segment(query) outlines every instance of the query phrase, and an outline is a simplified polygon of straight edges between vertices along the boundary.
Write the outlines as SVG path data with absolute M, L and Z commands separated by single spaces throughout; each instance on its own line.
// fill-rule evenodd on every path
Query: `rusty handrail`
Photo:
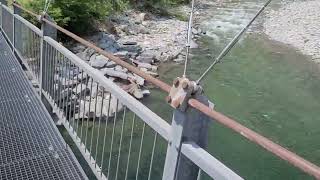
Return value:
M 275 143 L 261 135 L 248 128 L 244 126 L 232 119 L 216 111 L 211 109 L 198 101 L 194 99 L 189 99 L 189 105 L 202 112 L 208 116 L 214 119 L 221 124 L 235 131 L 244 137 L 253 142 L 257 144 L 286 161 L 298 168 L 311 175 L 320 180 L 320 168 L 314 164 L 306 160 L 294 153 L 290 151 Z
M 226 116 L 221 113 L 211 109 L 197 100 L 195 99 L 191 99 L 187 102 L 190 106 L 202 112 L 214 120 L 238 133 L 247 139 L 259 145 L 263 148 L 296 167 L 308 174 L 320 180 L 320 167 L 308 161 L 294 153 L 283 147 L 273 142 L 267 138 L 248 128 L 244 126 L 232 119 Z M 171 86 L 162 81 L 151 76 L 141 71 L 137 68 L 128 63 L 96 46 L 92 43 L 84 39 L 48 20 L 44 18 L 42 20 L 49 25 L 53 27 L 82 44 L 97 51 L 99 53 L 107 57 L 114 62 L 126 68 L 130 71 L 140 76 L 150 83 L 158 87 L 169 94 Z M 13 5 L 27 12 L 36 17 L 40 17 L 38 15 L 26 9 L 15 3 Z
M 40 15 L 37 14 L 23 7 L 15 1 L 11 4 L 16 7 L 17 7 L 31 15 L 37 18 L 38 21 L 40 16 Z

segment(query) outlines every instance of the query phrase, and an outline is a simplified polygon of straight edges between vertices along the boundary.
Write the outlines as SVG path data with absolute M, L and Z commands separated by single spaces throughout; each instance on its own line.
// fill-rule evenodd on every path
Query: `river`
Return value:
M 304 55 L 292 47 L 270 40 L 262 32 L 263 17 L 261 17 L 230 53 L 224 58 L 223 63 L 217 65 L 202 82 L 206 94 L 215 105 L 217 110 L 235 119 L 242 124 L 256 131 L 302 156 L 315 164 L 320 164 L 320 123 L 318 114 L 320 107 L 320 75 L 319 66 L 310 61 L 310 57 Z M 211 123 L 209 133 L 209 152 L 245 179 L 252 180 L 307 180 L 312 178 L 237 134 L 217 123 Z M 216 56 L 232 38 L 249 20 L 262 5 L 262 1 L 240 1 L 225 3 L 223 8 L 213 7 L 201 25 L 207 29 L 207 35 L 199 40 L 200 48 L 192 51 L 192 58 L 188 67 L 187 74 L 191 79 L 197 79 L 213 60 L 211 56 Z M 153 89 L 150 97 L 144 99 L 144 104 L 170 123 L 173 110 L 164 101 L 166 94 L 157 89 Z M 147 179 L 154 137 L 154 133 L 147 127 L 145 134 L 138 178 Z M 133 137 L 133 144 L 128 179 L 136 179 L 137 160 L 143 126 L 142 121 L 136 121 Z M 118 179 L 123 179 L 125 175 L 132 121 L 132 116 L 128 114 L 124 127 L 124 134 L 121 153 Z M 161 179 L 162 171 L 166 149 L 166 142 L 158 138 L 151 179 Z M 183 64 L 166 63 L 161 65 L 159 70 L 160 78 L 170 84 L 174 78 L 182 75 Z M 114 142 L 116 142 L 112 150 L 111 158 L 112 162 L 110 179 L 114 179 L 116 168 L 122 123 L 120 114 L 117 122 Z M 107 130 L 107 147 L 105 153 L 104 172 L 107 172 L 110 150 L 108 144 L 110 144 L 113 124 L 112 119 Z M 89 130 L 89 139 L 93 130 L 94 140 L 100 130 L 96 127 Z M 281 5 L 278 0 L 270 6 L 275 9 Z M 102 152 L 102 141 L 98 142 L 98 152 Z M 100 137 L 104 131 L 105 123 L 102 123 Z M 204 175 L 202 179 L 209 179 Z M 102 161 L 100 156 L 97 161 Z
M 205 79 L 202 83 L 206 94 L 215 104 L 217 110 L 237 120 L 244 125 L 279 143 L 316 164 L 320 164 L 320 123 L 318 114 L 320 107 L 320 73 L 318 65 L 310 61 L 311 57 L 305 56 L 295 49 L 284 44 L 269 40 L 262 32 L 263 18 L 259 18 L 251 30 L 230 53 Z M 312 178 L 266 151 L 246 140 L 242 137 L 217 123 L 212 123 L 209 134 L 209 152 L 229 167 L 246 179 L 258 180 L 282 180 L 286 179 L 295 180 L 304 180 Z M 238 1 L 226 4 L 224 8 L 213 9 L 206 21 L 202 22 L 203 26 L 207 27 L 208 35 L 200 40 L 200 49 L 194 51 L 187 73 L 190 78 L 197 79 L 213 60 L 210 56 L 216 56 L 231 39 L 249 20 L 262 4 L 262 0 L 258 2 Z M 163 101 L 165 94 L 157 91 L 147 101 L 148 106 L 166 119 L 171 119 L 171 111 Z M 182 75 L 183 65 L 171 64 L 169 67 L 166 63 L 160 68 L 161 74 L 160 78 L 171 84 L 174 78 Z M 275 9 L 281 5 L 278 0 L 270 6 Z

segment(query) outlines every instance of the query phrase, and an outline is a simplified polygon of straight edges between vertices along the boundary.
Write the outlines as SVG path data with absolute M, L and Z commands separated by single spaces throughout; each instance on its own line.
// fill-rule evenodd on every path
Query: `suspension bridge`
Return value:
M 245 138 L 255 143 L 308 174 L 320 180 L 320 168 L 312 163 L 230 118 L 214 110 L 209 101 L 204 94 L 199 83 L 208 71 L 220 61 L 239 39 L 257 16 L 237 35 L 199 80 L 195 82 L 188 79 L 185 72 L 183 77 L 175 79 L 172 86 L 141 71 L 135 67 L 110 53 L 106 52 L 93 44 L 57 25 L 45 14 L 40 16 L 14 2 L 11 10 L 3 0 L 0 10 L 0 23 L 1 27 L 0 40 L 0 111 L 2 115 L 0 119 L 0 179 L 88 179 L 70 147 L 66 143 L 54 123 L 53 117 L 56 116 L 67 131 L 86 162 L 97 179 L 134 179 L 193 180 L 200 179 L 204 176 L 219 180 L 239 180 L 243 178 L 206 151 L 208 126 L 211 120 L 217 122 L 233 130 Z M 106 57 L 169 94 L 166 100 L 173 109 L 173 116 L 171 124 L 160 117 L 115 84 L 98 71 L 83 61 L 56 40 L 55 31 L 59 31 Z M 23 18 L 22 12 L 27 13 L 37 20 L 41 24 L 40 28 Z M 160 149 L 160 139 L 165 143 L 165 153 L 156 153 Z M 81 113 L 80 108 L 88 108 L 90 113 Z M 264 10 L 264 6 L 258 14 Z M 163 159 L 162 165 L 159 159 Z

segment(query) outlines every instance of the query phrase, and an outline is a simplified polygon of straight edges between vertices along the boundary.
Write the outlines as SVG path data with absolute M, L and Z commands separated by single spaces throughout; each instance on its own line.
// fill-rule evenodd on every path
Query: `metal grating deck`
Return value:
M 67 146 L 46 109 L 25 75 L 18 61 L 14 56 L 0 30 L 0 180 L 5 179 L 10 179 L 14 180 L 21 179 L 25 180 L 28 179 L 75 179 L 87 179 L 87 178 L 68 146 Z

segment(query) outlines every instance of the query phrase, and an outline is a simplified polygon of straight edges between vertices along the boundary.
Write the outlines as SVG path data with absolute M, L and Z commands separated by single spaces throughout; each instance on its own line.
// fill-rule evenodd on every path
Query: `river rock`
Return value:
M 190 47 L 191 49 L 195 49 L 199 48 L 199 45 L 193 40 L 191 40 L 190 43 Z
M 138 45 L 127 45 L 121 44 L 119 48 L 120 51 L 135 52 L 139 52 L 143 49 Z
M 145 52 L 143 53 L 135 59 L 138 61 L 143 63 L 147 63 L 151 64 L 149 63 L 154 63 L 155 55 L 151 53 Z
M 100 72 L 101 72 L 105 75 L 111 76 L 113 77 L 117 77 L 122 79 L 127 80 L 129 76 L 128 75 L 127 73 L 123 72 L 116 71 L 114 68 L 103 68 L 105 69 L 101 69 Z
M 122 59 L 129 59 L 130 55 L 129 57 L 129 52 L 127 51 L 120 51 L 115 53 L 114 54 L 114 55 Z
M 86 85 L 86 84 L 81 83 L 79 84 L 74 88 L 72 89 L 73 93 L 77 94 L 77 95 L 81 94 L 83 96 L 87 94 L 90 90 L 89 89 Z
M 100 56 L 96 56 L 96 58 L 91 60 L 89 63 L 92 67 L 97 68 L 102 68 L 106 66 L 109 60 L 108 58 L 102 55 L 98 55 Z

